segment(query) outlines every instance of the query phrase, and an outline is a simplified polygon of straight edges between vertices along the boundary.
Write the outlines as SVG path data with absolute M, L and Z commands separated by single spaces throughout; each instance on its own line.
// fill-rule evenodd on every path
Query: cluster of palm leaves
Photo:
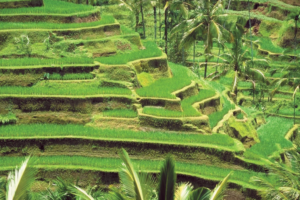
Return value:
M 289 151 L 285 152 L 280 160 L 276 162 L 271 162 L 268 160 L 265 161 L 269 162 L 268 169 L 269 169 L 269 173 L 276 174 L 277 181 L 272 183 L 265 179 L 258 177 L 253 177 L 250 179 L 263 189 L 259 191 L 259 192 L 263 199 L 270 200 L 276 199 L 277 200 L 289 200 L 296 199 L 294 200 L 300 199 L 300 180 L 299 176 L 300 172 L 300 154 L 295 151 Z
M 58 178 L 53 182 L 57 189 L 56 190 L 48 189 L 39 195 L 38 199 L 51 200 L 128 200 L 132 199 L 137 200 L 213 200 L 222 199 L 224 190 L 226 189 L 227 183 L 230 177 L 230 173 L 223 181 L 221 181 L 212 192 L 209 188 L 201 188 L 193 189 L 193 186 L 189 183 L 182 183 L 176 186 L 175 162 L 171 156 L 167 156 L 161 168 L 158 184 L 156 182 L 153 176 L 147 173 L 143 173 L 136 169 L 131 161 L 127 152 L 123 148 L 120 153 L 120 156 L 122 160 L 122 166 L 119 173 L 121 188 L 113 188 L 105 198 L 100 190 L 98 193 L 95 189 L 90 187 L 87 191 L 60 178 Z M 29 166 L 29 157 L 22 163 L 21 167 L 10 173 L 7 180 L 3 179 L 0 182 L 0 199 L 7 200 L 32 200 L 37 199 L 29 192 L 31 186 L 35 179 L 36 169 Z

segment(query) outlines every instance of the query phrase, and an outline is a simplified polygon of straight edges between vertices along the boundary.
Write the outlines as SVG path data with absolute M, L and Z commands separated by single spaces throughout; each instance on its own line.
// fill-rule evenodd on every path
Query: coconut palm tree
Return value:
M 174 33 L 183 29 L 184 27 L 187 31 L 184 34 L 181 43 L 185 48 L 189 48 L 194 42 L 198 35 L 205 35 L 205 48 L 204 52 L 205 60 L 205 64 L 204 79 L 207 75 L 207 63 L 209 59 L 212 55 L 211 51 L 213 46 L 213 38 L 216 38 L 220 42 L 225 32 L 228 33 L 228 32 L 223 26 L 219 24 L 220 20 L 220 17 L 226 17 L 227 15 L 223 13 L 223 4 L 222 0 L 218 0 L 215 5 L 211 5 L 211 0 L 204 0 L 199 2 L 194 11 L 195 13 L 195 17 L 191 19 L 185 20 L 177 25 L 173 30 Z
M 29 190 L 31 186 L 35 179 L 36 170 L 33 168 L 28 166 L 29 161 L 31 157 L 27 157 L 23 162 L 20 167 L 17 166 L 15 170 L 10 172 L 8 176 L 7 180 L 3 179 L 1 179 L 0 184 L 0 199 L 11 200 L 18 200 L 29 199 L 30 195 Z
M 139 21 L 139 17 L 141 9 L 141 1 L 139 0 L 120 0 L 120 6 L 125 6 L 127 8 L 131 11 L 132 11 L 135 17 L 135 23 L 136 21 L 135 27 L 135 31 L 137 32 Z
M 180 14 L 185 20 L 188 16 L 188 8 L 187 8 L 189 4 L 188 4 L 182 0 L 168 0 L 170 1 L 165 1 L 164 11 L 165 15 L 164 20 L 165 18 L 165 33 L 164 37 L 165 41 L 165 52 L 167 55 L 168 51 L 168 36 L 169 22 L 168 17 L 169 19 L 169 10 L 173 11 L 178 10 L 180 11 Z M 177 13 L 176 16 L 178 15 Z
M 274 199 L 279 200 L 283 200 L 300 199 L 300 176 L 299 178 L 300 170 L 300 155 L 295 151 L 284 152 L 284 157 L 278 161 L 273 162 L 266 160 L 264 160 L 270 164 L 266 166 L 270 173 L 275 175 L 276 181 L 271 182 L 266 179 L 258 177 L 251 177 L 251 181 L 256 183 L 259 186 L 264 189 L 259 191 L 259 192 L 263 199 L 268 200 L 272 200 Z

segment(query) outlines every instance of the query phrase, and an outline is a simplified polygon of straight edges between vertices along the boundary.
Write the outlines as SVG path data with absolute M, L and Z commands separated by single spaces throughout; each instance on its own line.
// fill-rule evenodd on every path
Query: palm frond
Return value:
M 210 189 L 201 187 L 202 188 L 195 189 L 197 190 L 192 191 L 188 199 L 189 200 L 208 200 L 210 199 L 211 191 Z
M 144 200 L 144 196 L 141 185 L 140 180 L 137 173 L 134 168 L 132 163 L 127 152 L 123 149 L 122 149 L 120 153 L 120 157 L 123 162 L 122 165 L 124 166 L 120 169 L 122 170 L 119 172 L 120 180 L 127 194 L 137 200 Z
M 174 200 L 174 195 L 176 179 L 175 169 L 175 165 L 174 161 L 171 156 L 167 156 L 167 157 L 164 162 L 162 167 L 161 167 L 159 180 L 158 193 L 158 200 Z
M 29 157 L 25 159 L 20 168 L 16 168 L 14 172 L 10 172 L 8 176 L 8 181 L 7 196 L 6 200 L 18 200 L 23 199 L 30 188 L 31 184 L 33 183 L 35 179 L 34 177 L 36 173 L 36 171 L 34 168 L 28 167 L 28 163 L 30 159 L 30 157 Z
M 191 184 L 187 183 L 181 183 L 177 189 L 176 188 L 175 196 L 175 200 L 187 200 L 189 196 L 191 191 L 192 191 L 193 187 Z
M 93 200 L 95 199 L 84 190 L 79 187 L 78 187 L 74 185 L 72 189 L 71 188 L 72 193 L 78 197 L 79 197 L 84 200 Z
M 210 200 L 218 200 L 223 198 L 223 194 L 225 189 L 226 189 L 227 185 L 227 183 L 232 173 L 229 173 L 215 188 L 212 192 L 210 198 Z

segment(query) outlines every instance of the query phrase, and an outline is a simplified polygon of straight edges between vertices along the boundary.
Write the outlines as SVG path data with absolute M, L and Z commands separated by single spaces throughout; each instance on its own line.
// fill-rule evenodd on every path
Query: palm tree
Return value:
M 157 5 L 157 1 L 152 1 L 150 2 L 153 8 L 154 14 L 154 38 L 156 42 L 156 36 L 157 32 L 156 28 L 157 30 L 157 20 L 156 11 Z
M 264 190 L 259 190 L 259 192 L 263 199 L 268 200 L 274 199 L 278 200 L 282 200 L 299 199 L 300 197 L 300 180 L 299 176 L 300 172 L 300 155 L 295 151 L 284 152 L 284 158 L 285 159 L 273 162 L 266 160 L 264 160 L 270 164 L 267 167 L 270 173 L 275 175 L 276 180 L 271 182 L 266 179 L 258 177 L 252 177 L 250 181 L 254 182 Z
M 1 181 L 0 199 L 13 200 L 22 200 L 28 198 L 29 194 L 29 190 L 31 186 L 35 179 L 36 170 L 33 168 L 28 166 L 29 161 L 31 157 L 27 157 L 23 162 L 20 167 L 16 167 L 15 171 L 10 172 L 8 176 L 7 181 L 3 179 Z
M 205 60 L 205 64 L 204 79 L 207 75 L 207 63 L 209 59 L 212 55 L 211 52 L 213 45 L 213 38 L 217 38 L 220 43 L 222 37 L 225 32 L 228 32 L 223 26 L 219 24 L 220 17 L 224 17 L 227 16 L 223 14 L 223 9 L 222 0 L 218 0 L 216 4 L 212 6 L 211 0 L 203 0 L 196 7 L 194 11 L 196 16 L 192 19 L 185 20 L 181 23 L 176 26 L 173 30 L 174 33 L 178 31 L 183 29 L 182 28 L 186 26 L 186 31 L 183 36 L 181 43 L 185 48 L 189 48 L 194 42 L 198 35 L 202 35 L 206 36 L 205 43 L 205 48 L 204 52 Z
M 139 16 L 141 9 L 141 5 L 139 4 L 142 4 L 140 0 L 119 0 L 120 2 L 120 6 L 124 6 L 130 10 L 131 11 L 132 11 L 135 17 L 135 23 L 136 21 L 135 28 L 136 33 L 137 31 L 137 30 L 139 22 Z
M 187 5 L 189 5 L 185 2 L 181 0 L 170 0 L 165 2 L 164 10 L 165 12 L 165 36 L 164 34 L 165 42 L 165 52 L 167 55 L 168 51 L 168 29 L 169 23 L 168 19 L 169 15 L 169 10 L 179 10 L 181 16 L 182 14 L 183 18 L 187 18 L 188 16 L 188 12 Z

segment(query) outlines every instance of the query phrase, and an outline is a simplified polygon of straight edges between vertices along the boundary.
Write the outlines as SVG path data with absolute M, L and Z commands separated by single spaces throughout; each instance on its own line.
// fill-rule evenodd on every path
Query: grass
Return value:
M 69 136 L 87 138 L 93 138 L 101 140 L 106 139 L 106 140 L 146 142 L 157 143 L 176 144 L 196 146 L 202 146 L 205 144 L 214 148 L 220 148 L 225 147 L 234 151 L 239 151 L 236 147 L 235 140 L 230 137 L 231 136 L 221 134 L 203 135 L 197 134 L 175 133 L 157 132 L 159 131 L 152 132 L 136 131 L 128 130 L 106 129 L 100 129 L 79 125 L 69 124 L 65 125 L 53 124 L 26 124 L 22 125 L 16 125 L 0 126 L 0 136 L 7 138 L 33 138 L 40 137 L 38 138 L 57 137 L 65 137 Z
M 292 128 L 293 124 L 293 120 L 292 119 L 288 119 L 276 117 L 271 117 L 267 118 L 267 123 L 261 126 L 257 131 L 260 141 L 261 142 L 254 145 L 244 153 L 244 157 L 251 159 L 258 159 L 259 157 L 266 158 L 279 151 L 286 148 L 292 148 L 293 146 L 292 142 L 288 140 L 286 140 L 284 136 L 286 135 L 288 131 Z
M 235 108 L 235 105 L 230 102 L 226 97 L 222 97 L 223 101 L 223 107 L 221 111 L 215 112 L 209 115 L 209 119 L 210 125 L 211 128 L 215 127 L 218 123 L 218 122 L 222 120 L 224 116 L 225 115 L 231 110 Z
M 1 9 L 1 15 L 9 14 L 10 15 L 32 14 L 75 14 L 92 11 L 96 11 L 99 9 L 95 9 L 93 6 L 87 5 L 82 5 L 55 0 L 43 0 L 44 2 L 44 6 L 40 7 L 25 7 L 12 9 L 12 8 Z
M 66 74 L 62 75 L 58 73 L 52 73 L 54 74 L 50 74 L 49 79 L 50 80 L 83 80 L 94 79 L 95 76 L 93 74 L 89 73 L 74 73 Z
M 144 44 L 145 50 L 132 51 L 132 52 L 124 54 L 114 55 L 116 56 L 104 57 L 96 58 L 95 60 L 101 62 L 99 63 L 108 64 L 127 64 L 128 62 L 136 60 L 145 58 L 158 57 L 162 55 L 162 51 L 158 48 L 155 42 L 151 41 L 145 41 Z
M 127 95 L 131 95 L 132 93 L 129 89 L 125 88 L 109 87 L 101 87 L 99 82 L 90 82 L 84 83 L 80 82 L 72 83 L 61 83 L 45 82 L 41 82 L 31 87 L 16 87 L 10 86 L 0 87 L 0 94 L 13 95 L 69 95 L 73 96 L 84 95 L 93 95 L 110 94 Z
M 137 94 L 142 97 L 151 97 L 164 98 L 175 99 L 176 97 L 175 95 L 171 94 L 171 93 L 184 87 L 190 84 L 191 84 L 191 80 L 195 79 L 196 75 L 192 73 L 189 69 L 181 65 L 176 64 L 172 63 L 169 63 L 169 67 L 170 67 L 173 74 L 173 78 L 166 78 L 160 79 L 156 81 L 152 84 L 146 87 L 141 88 L 136 90 Z
M 111 24 L 115 23 L 115 20 L 112 16 L 108 15 L 102 15 L 100 20 L 98 21 L 91 22 L 85 23 L 54 23 L 42 22 L 36 23 L 32 22 L 28 23 L 22 23 L 16 22 L 18 23 L 6 22 L 0 22 L 0 30 L 19 29 L 65 29 L 82 28 L 93 27 L 102 25 Z
M 95 158 L 79 156 L 43 156 L 36 158 L 32 158 L 31 163 L 36 166 L 48 169 L 67 168 L 75 169 L 78 168 L 82 169 L 83 168 L 87 169 L 114 172 L 118 172 L 122 164 L 121 159 L 115 158 Z M 191 164 L 180 162 L 176 162 L 176 172 L 182 174 L 189 174 L 193 176 L 196 176 L 211 180 L 221 180 L 229 174 L 234 169 L 222 168 L 215 166 L 211 166 Z M 262 177 L 269 180 L 270 182 L 275 183 L 276 177 L 272 175 L 266 175 L 265 173 L 249 171 L 250 170 L 234 170 L 234 173 L 230 176 L 229 182 L 235 182 L 241 185 L 247 185 L 247 187 L 255 187 L 254 183 L 249 183 L 252 176 L 257 176 Z M 133 164 L 137 167 L 137 164 L 142 171 L 154 172 L 158 173 L 164 161 L 154 160 L 138 160 L 132 159 Z M 26 157 L 0 157 L 1 167 L 15 168 L 15 166 L 20 164 Z
M 119 109 L 115 110 L 109 110 L 103 111 L 103 116 L 106 117 L 120 117 L 129 118 L 133 118 L 137 117 L 137 112 L 133 110 L 125 109 Z
M 53 59 L 49 59 L 31 58 L 11 59 L 0 59 L 0 66 L 23 66 L 42 65 L 48 66 L 55 65 L 59 65 L 78 64 L 94 64 L 94 63 L 93 59 L 89 58 L 79 58 L 75 57 L 73 58 L 67 58 Z
M 200 113 L 193 107 L 192 106 L 194 103 L 199 102 L 215 95 L 215 92 L 211 90 L 203 89 L 196 95 L 190 97 L 183 100 L 182 100 L 181 104 L 182 106 L 183 112 L 177 111 L 167 110 L 162 108 L 152 107 L 144 107 L 143 112 L 143 113 L 151 115 L 166 117 L 194 117 L 201 116 L 201 113 Z

